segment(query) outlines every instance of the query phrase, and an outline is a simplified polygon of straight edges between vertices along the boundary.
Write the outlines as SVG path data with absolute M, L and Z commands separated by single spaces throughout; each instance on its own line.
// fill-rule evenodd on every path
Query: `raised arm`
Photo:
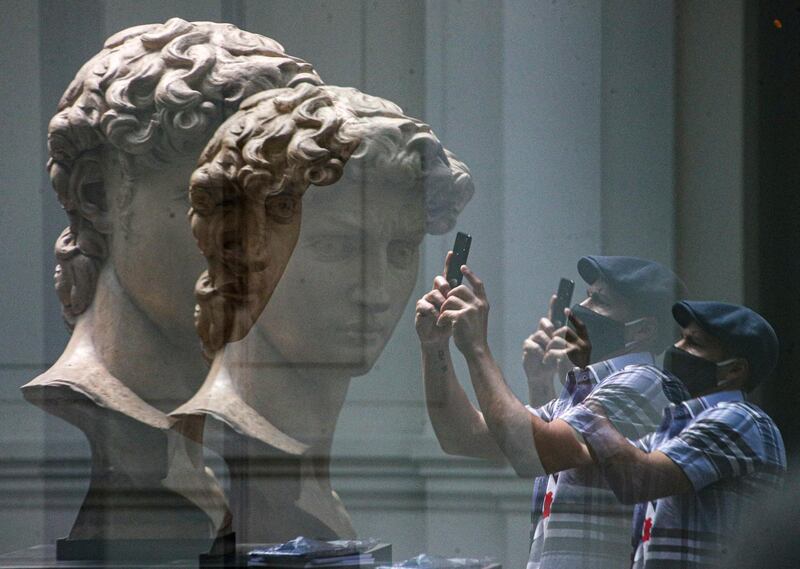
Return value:
M 591 463 L 591 458 L 585 446 L 569 425 L 559 420 L 548 422 L 529 412 L 509 388 L 489 348 L 487 337 L 488 312 L 489 308 L 483 283 L 468 267 L 463 266 L 462 271 L 473 288 L 462 285 L 448 292 L 439 317 L 439 323 L 452 326 L 456 345 L 464 355 L 468 365 L 473 386 L 486 423 L 494 439 L 519 475 L 528 476 L 554 472 Z
M 450 326 L 436 326 L 439 310 L 450 288 L 443 276 L 437 276 L 432 289 L 416 304 L 415 324 L 421 345 L 424 387 L 428 414 L 442 450 L 450 454 L 494 460 L 505 460 L 504 455 L 490 434 L 482 414 L 474 407 L 457 379 L 453 366 L 449 347 L 451 332 Z
M 764 476 L 762 483 L 779 485 L 780 474 L 785 468 L 785 455 L 779 431 L 772 421 L 760 411 L 745 403 L 727 403 L 702 411 L 690 425 L 676 436 L 661 442 L 649 453 L 622 447 L 618 435 L 598 432 L 597 443 L 589 441 L 598 451 L 598 458 L 608 457 L 603 461 L 607 466 L 609 482 L 618 488 L 629 501 L 637 502 L 690 491 L 698 491 L 714 483 L 747 475 L 759 470 Z M 646 451 L 651 448 L 639 442 Z
M 608 430 L 604 436 L 608 439 L 604 443 L 607 447 L 604 452 L 612 454 L 601 459 L 593 446 L 589 444 L 593 457 L 603 466 L 603 472 L 610 487 L 620 501 L 625 504 L 633 504 L 692 491 L 693 486 L 681 468 L 665 454 L 659 451 L 647 452 L 639 448 L 625 438 L 608 422 Z
M 475 391 L 489 429 L 503 452 L 521 476 L 539 475 L 590 464 L 591 458 L 586 447 L 569 425 L 558 419 L 548 422 L 528 411 L 507 385 L 500 369 L 487 346 L 482 349 L 471 350 L 465 355 Z

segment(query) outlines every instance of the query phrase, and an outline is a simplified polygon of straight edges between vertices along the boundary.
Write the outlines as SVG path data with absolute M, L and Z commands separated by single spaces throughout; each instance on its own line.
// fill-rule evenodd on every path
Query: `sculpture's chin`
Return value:
M 372 369 L 374 365 L 374 361 L 372 363 L 353 368 L 350 377 L 361 377 L 367 375 Z

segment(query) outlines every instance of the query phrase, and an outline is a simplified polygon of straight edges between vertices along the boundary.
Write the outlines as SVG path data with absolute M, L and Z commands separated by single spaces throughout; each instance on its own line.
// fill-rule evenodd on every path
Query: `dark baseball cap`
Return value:
M 677 336 L 672 320 L 671 308 L 675 302 L 688 296 L 684 282 L 668 268 L 657 262 L 636 257 L 620 256 L 584 256 L 578 261 L 577 268 L 581 277 L 590 285 L 600 278 L 630 303 L 641 314 L 655 317 L 659 325 L 659 344 L 665 348 L 672 344 Z
M 672 309 L 674 320 L 684 328 L 691 322 L 696 322 L 700 328 L 721 341 L 733 356 L 746 359 L 750 365 L 750 378 L 747 389 L 751 389 L 769 376 L 774 370 L 778 362 L 779 342 L 774 329 L 762 316 L 745 306 L 711 301 L 685 301 L 676 302 Z

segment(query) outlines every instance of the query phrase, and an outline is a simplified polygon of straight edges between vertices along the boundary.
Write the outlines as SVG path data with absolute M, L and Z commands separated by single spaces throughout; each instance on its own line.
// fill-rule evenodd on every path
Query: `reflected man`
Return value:
M 579 259 L 578 271 L 588 285 L 587 298 L 566 313 L 572 326 L 551 332 L 554 338 L 541 353 L 541 357 L 566 355 L 578 366 L 568 373 L 561 396 L 538 408 L 526 407 L 511 392 L 490 352 L 487 335 L 488 302 L 482 281 L 466 266 L 461 268 L 472 288 L 463 285 L 451 290 L 442 276 L 436 277 L 433 289 L 417 303 L 417 329 L 422 345 L 424 373 L 429 414 L 443 449 L 449 453 L 508 460 L 520 476 L 537 476 L 534 489 L 529 567 L 617 567 L 629 557 L 629 532 L 632 507 L 619 504 L 606 485 L 599 470 L 593 466 L 587 448 L 561 417 L 590 393 L 616 378 L 624 378 L 624 393 L 631 401 L 622 417 L 632 439 L 656 429 L 659 409 L 669 401 L 682 401 L 688 395 L 679 381 L 654 366 L 654 357 L 672 342 L 672 325 L 668 310 L 677 295 L 682 294 L 683 284 L 670 270 L 655 262 L 629 257 L 590 256 Z M 449 352 L 450 335 L 466 359 L 481 411 L 471 405 L 453 372 Z
M 744 394 L 759 385 L 775 368 L 778 356 L 778 340 L 767 320 L 746 307 L 718 302 L 682 301 L 673 306 L 674 318 L 682 328 L 682 337 L 665 355 L 665 368 L 680 377 L 690 390 L 693 399 L 665 408 L 660 429 L 631 445 L 607 419 L 615 407 L 614 400 L 587 398 L 582 416 L 567 420 L 586 440 L 595 460 L 602 466 L 610 486 L 622 502 L 637 505 L 633 525 L 635 550 L 634 567 L 653 569 L 664 567 L 704 568 L 719 562 L 732 544 L 730 537 L 751 512 L 756 512 L 762 499 L 779 486 L 787 464 L 782 438 L 775 424 L 760 408 L 744 400 Z

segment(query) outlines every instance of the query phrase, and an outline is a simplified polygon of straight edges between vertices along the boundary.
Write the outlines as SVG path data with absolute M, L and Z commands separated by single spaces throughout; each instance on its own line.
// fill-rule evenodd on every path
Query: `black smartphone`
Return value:
M 448 265 L 446 279 L 451 288 L 459 286 L 462 282 L 463 275 L 460 270 L 461 265 L 466 264 L 472 240 L 471 236 L 462 232 L 458 232 L 452 249 L 453 254 Z
M 574 289 L 574 281 L 565 278 L 561 278 L 559 284 L 555 302 L 553 306 L 552 315 L 552 322 L 556 329 L 560 328 L 565 324 L 564 317 L 564 310 L 570 307 L 571 305 Z

